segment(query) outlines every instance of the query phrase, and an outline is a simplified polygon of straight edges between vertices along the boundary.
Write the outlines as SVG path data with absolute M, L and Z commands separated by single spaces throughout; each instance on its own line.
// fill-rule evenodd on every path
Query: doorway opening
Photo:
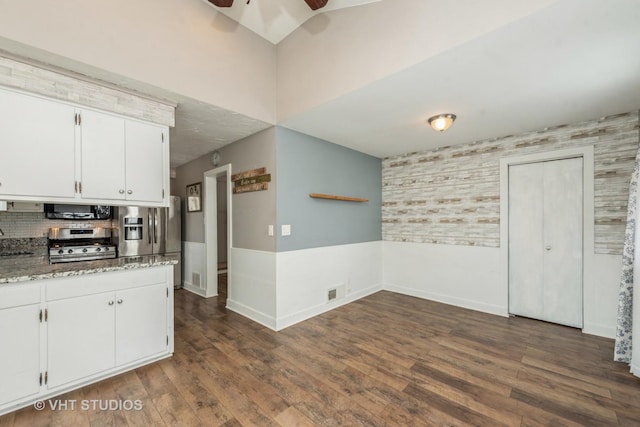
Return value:
M 231 209 L 231 165 L 230 164 L 204 172 L 204 191 L 206 203 L 204 207 L 205 231 L 205 260 L 206 282 L 206 297 L 217 296 L 226 302 L 229 283 L 228 277 L 232 267 L 229 257 L 230 248 L 232 244 Z

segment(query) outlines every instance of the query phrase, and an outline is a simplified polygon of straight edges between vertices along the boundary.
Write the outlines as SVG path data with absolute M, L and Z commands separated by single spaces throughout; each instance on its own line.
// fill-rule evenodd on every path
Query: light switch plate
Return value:
M 291 225 L 282 225 L 281 228 L 281 235 L 284 236 L 290 236 L 291 234 Z
M 268 236 L 274 236 L 274 226 L 272 225 L 268 225 Z

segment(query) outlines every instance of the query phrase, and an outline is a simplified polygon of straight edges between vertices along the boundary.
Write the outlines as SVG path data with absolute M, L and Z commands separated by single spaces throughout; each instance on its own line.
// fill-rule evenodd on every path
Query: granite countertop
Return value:
M 0 256 L 0 284 L 12 283 L 52 278 L 74 276 L 104 272 L 178 264 L 178 254 L 162 255 L 152 255 L 111 259 L 50 264 L 48 255 L 40 251 L 34 251 L 33 255 Z

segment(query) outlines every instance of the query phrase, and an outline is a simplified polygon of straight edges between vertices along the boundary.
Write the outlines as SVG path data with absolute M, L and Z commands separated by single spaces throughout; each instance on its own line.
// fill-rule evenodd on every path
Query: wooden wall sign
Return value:
M 255 169 L 231 175 L 231 180 L 234 184 L 233 189 L 234 194 L 247 192 L 267 190 L 269 182 L 271 181 L 271 175 L 266 173 L 266 167 Z

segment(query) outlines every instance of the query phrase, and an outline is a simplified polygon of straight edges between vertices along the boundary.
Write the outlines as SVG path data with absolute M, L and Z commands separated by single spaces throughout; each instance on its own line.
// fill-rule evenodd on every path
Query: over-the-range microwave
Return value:
M 44 207 L 46 218 L 51 219 L 89 220 L 108 220 L 112 218 L 112 206 L 94 205 L 83 205 L 61 204 L 45 204 Z

